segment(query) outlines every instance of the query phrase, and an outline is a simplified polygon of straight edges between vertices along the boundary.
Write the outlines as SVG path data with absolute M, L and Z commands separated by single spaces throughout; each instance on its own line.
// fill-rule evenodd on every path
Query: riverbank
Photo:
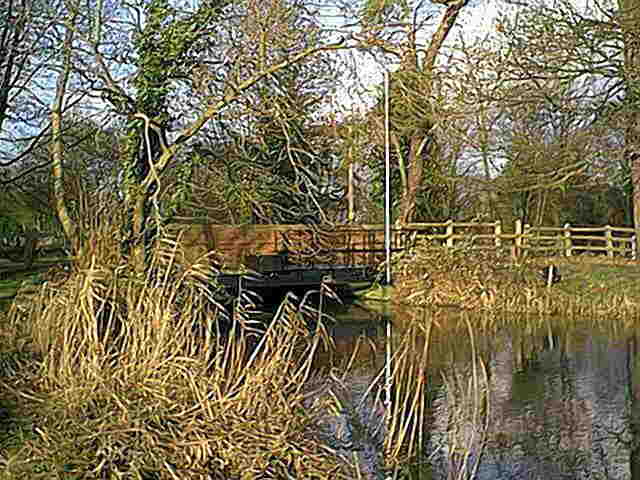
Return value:
M 262 478 L 375 479 L 383 470 L 379 425 L 381 416 L 369 412 L 379 408 L 379 402 L 363 398 L 364 391 L 352 396 L 347 379 L 336 377 L 330 356 L 322 369 L 314 365 L 317 351 L 335 349 L 324 325 L 330 320 L 320 306 L 288 296 L 270 321 L 256 314 L 248 296 L 238 297 L 235 310 L 225 312 L 208 291 L 214 274 L 204 262 L 185 266 L 171 261 L 175 251 L 158 251 L 144 282 L 122 258 L 120 263 L 94 261 L 90 268 L 73 270 L 59 281 L 51 281 L 28 293 L 22 289 L 8 310 L 0 314 L 0 468 L 7 479 L 120 477 L 166 479 L 245 479 Z M 366 422 L 376 422 L 369 435 Z
M 273 327 L 258 325 L 245 308 L 234 312 L 235 324 L 222 317 L 197 286 L 208 274 L 197 265 L 186 267 L 163 263 L 145 283 L 127 275 L 127 265 L 96 265 L 93 269 L 74 272 L 62 282 L 52 282 L 0 316 L 0 333 L 5 340 L 0 347 L 0 465 L 10 478 L 94 478 L 99 475 L 139 474 L 146 478 L 199 478 L 203 471 L 222 478 L 254 478 L 267 472 L 296 475 L 300 478 L 360 478 L 374 478 L 384 463 L 379 433 L 358 435 L 358 449 L 370 458 L 363 465 L 349 448 L 371 410 L 381 419 L 379 398 L 365 413 L 353 409 L 364 402 L 348 396 L 345 379 L 315 398 L 308 386 L 319 383 L 310 364 L 318 351 L 329 352 L 338 348 L 318 325 L 323 313 L 293 301 L 283 303 Z M 634 262 L 588 257 L 568 259 L 527 259 L 518 261 L 477 251 L 424 249 L 395 256 L 392 301 L 418 307 L 443 307 L 464 312 L 488 312 L 483 318 L 500 318 L 491 312 L 508 311 L 586 315 L 595 313 L 638 315 L 640 266 Z M 410 403 L 394 402 L 393 438 L 386 446 L 403 455 L 412 448 L 400 444 L 410 438 L 402 431 L 420 423 L 421 401 L 424 391 L 428 348 L 418 357 L 411 343 L 422 336 L 428 339 L 431 322 L 417 319 L 397 341 L 407 352 L 397 358 L 406 365 L 394 372 L 397 397 Z M 538 270 L 552 262 L 559 266 L 562 280 L 548 288 Z M 348 431 L 341 444 L 335 443 L 339 426 Z M 459 323 L 459 338 L 465 335 L 467 324 Z M 325 372 L 335 374 L 334 365 L 327 363 Z M 438 328 L 446 328 L 441 315 Z M 219 326 L 225 337 L 213 332 Z M 164 278 L 180 279 L 169 284 Z M 210 325 L 209 331 L 196 325 Z
M 398 254 L 393 258 L 393 287 L 376 286 L 361 295 L 365 299 L 376 301 L 387 299 L 393 303 L 423 307 L 441 307 L 472 311 L 483 310 L 540 314 L 584 313 L 597 314 L 640 315 L 640 263 L 632 260 L 585 255 L 572 257 L 528 258 L 513 259 L 510 255 L 469 249 L 435 250 L 426 245 L 411 251 Z M 551 265 L 556 266 L 561 279 L 548 286 L 545 268 Z

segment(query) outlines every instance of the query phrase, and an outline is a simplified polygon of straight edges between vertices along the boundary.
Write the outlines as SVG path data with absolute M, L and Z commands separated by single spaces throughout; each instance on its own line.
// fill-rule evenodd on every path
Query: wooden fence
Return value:
M 323 227 L 315 228 L 305 225 L 252 225 L 174 224 L 168 228 L 180 236 L 186 261 L 195 261 L 207 252 L 216 251 L 226 265 L 235 266 L 246 262 L 246 258 L 251 255 L 266 255 L 288 251 L 293 261 L 311 263 L 353 264 L 375 264 L 383 261 L 385 250 L 383 224 L 343 225 L 328 229 Z M 521 256 L 556 255 L 571 256 L 585 252 L 638 259 L 638 249 L 634 229 L 610 226 L 573 226 L 567 223 L 562 227 L 536 227 L 516 221 L 512 229 L 505 229 L 499 221 L 486 223 L 449 221 L 437 223 L 414 223 L 391 227 L 391 248 L 394 253 L 411 247 L 421 238 L 430 240 L 434 248 L 448 247 L 452 248 L 465 246 L 474 249 L 508 250 L 513 257 Z M 14 258 L 8 253 L 23 256 L 23 246 L 19 251 L 7 250 L 7 258 Z M 4 256 L 0 248 L 0 260 Z
M 635 233 L 635 229 L 626 227 L 602 226 L 573 226 L 568 223 L 561 227 L 532 226 L 516 220 L 512 233 L 506 233 L 500 221 L 486 223 L 466 222 L 455 222 L 451 220 L 443 223 L 414 223 L 406 225 L 401 229 L 394 228 L 394 235 L 401 235 L 400 244 L 405 243 L 401 240 L 410 230 L 412 239 L 427 238 L 438 246 L 455 247 L 466 245 L 473 249 L 509 249 L 513 256 L 532 255 L 558 255 L 567 257 L 586 252 L 607 255 L 608 257 L 623 256 L 634 260 L 638 258 L 638 250 Z

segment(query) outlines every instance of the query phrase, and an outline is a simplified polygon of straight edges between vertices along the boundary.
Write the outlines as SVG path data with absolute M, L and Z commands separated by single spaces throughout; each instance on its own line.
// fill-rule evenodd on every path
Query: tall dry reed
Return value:
M 306 310 L 288 296 L 273 320 L 259 327 L 242 308 L 232 315 L 225 315 L 212 290 L 216 273 L 205 258 L 190 266 L 176 261 L 183 256 L 179 240 L 165 238 L 157 244 L 146 278 L 139 278 L 123 256 L 114 255 L 114 250 L 92 248 L 63 283 L 44 285 L 39 295 L 27 302 L 17 302 L 10 312 L 10 325 L 32 337 L 34 349 L 41 355 L 40 380 L 29 395 L 42 404 L 42 420 L 36 435 L 6 467 L 13 478 L 154 478 L 158 479 L 357 478 L 353 467 L 339 459 L 316 432 L 322 406 L 309 406 L 307 384 L 313 381 L 311 363 L 315 352 L 326 340 L 322 327 L 309 331 L 310 318 Z M 312 319 L 314 324 L 323 322 L 317 316 Z M 98 235 L 95 246 L 103 242 Z

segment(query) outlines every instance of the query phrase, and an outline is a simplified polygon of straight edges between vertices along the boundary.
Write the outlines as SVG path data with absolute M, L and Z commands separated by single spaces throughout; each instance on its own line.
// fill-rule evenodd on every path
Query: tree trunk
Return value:
M 633 193 L 633 213 L 634 227 L 636 231 L 636 238 L 640 238 L 640 0 L 619 0 L 620 15 L 624 41 L 625 61 L 624 69 L 625 73 L 625 101 L 627 105 L 625 140 L 625 156 L 630 168 Z
M 401 201 L 399 221 L 402 225 L 411 222 L 415 212 L 417 196 L 423 182 L 424 174 L 424 149 L 429 143 L 428 154 L 432 156 L 435 152 L 433 147 L 435 143 L 431 137 L 432 133 L 428 131 L 419 131 L 411 135 L 410 143 L 409 166 L 409 173 L 407 181 L 407 188 L 403 192 Z M 434 34 L 427 50 L 423 66 L 422 72 L 427 78 L 431 76 L 435 67 L 437 57 L 443 44 L 463 7 L 467 4 L 467 0 L 455 0 L 450 2 L 441 20 L 437 30 Z M 417 61 L 417 51 L 414 43 L 414 50 L 404 58 L 402 69 L 417 68 L 417 64 L 410 65 L 412 61 Z M 430 94 L 427 90 L 424 95 L 428 98 Z
M 125 249 L 130 255 L 130 259 L 136 272 L 142 276 L 150 263 L 150 257 L 152 244 L 158 233 L 158 226 L 152 217 L 154 210 L 152 199 L 159 187 L 157 175 L 162 173 L 154 169 L 156 164 L 165 151 L 166 144 L 162 137 L 162 127 L 158 126 L 153 127 L 148 115 L 137 113 L 144 122 L 143 129 L 139 134 L 142 140 L 132 150 L 132 176 L 135 184 L 129 186 L 127 196 L 128 210 L 129 214 Z
M 76 16 L 72 14 L 68 19 L 63 46 L 63 67 L 57 79 L 55 98 L 51 114 L 51 124 L 53 137 L 51 148 L 54 199 L 56 212 L 63 228 L 65 235 L 70 243 L 74 254 L 79 254 L 80 244 L 77 228 L 69 214 L 65 200 L 63 177 L 63 163 L 64 149 L 62 137 L 62 115 L 67 86 L 71 68 L 71 56 L 73 37 L 73 31 L 72 26 Z
M 416 205 L 417 196 L 422 185 L 424 176 L 424 162 L 423 153 L 425 149 L 425 143 L 429 138 L 416 135 L 411 140 L 409 160 L 409 174 L 407 180 L 407 187 L 401 200 L 400 217 L 400 224 L 410 223 L 414 216 Z M 430 147 L 428 154 L 432 154 L 434 149 Z

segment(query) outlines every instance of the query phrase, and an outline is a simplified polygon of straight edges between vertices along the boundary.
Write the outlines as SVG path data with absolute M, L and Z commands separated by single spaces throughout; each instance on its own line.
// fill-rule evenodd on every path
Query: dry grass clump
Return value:
M 315 351 L 322 342 L 322 328 L 310 334 L 303 309 L 290 300 L 284 302 L 274 321 L 260 329 L 241 308 L 231 318 L 224 316 L 207 288 L 215 276 L 206 262 L 185 266 L 174 263 L 180 244 L 163 239 L 145 279 L 137 277 L 125 260 L 102 262 L 94 254 L 62 284 L 45 284 L 38 296 L 27 303 L 16 302 L 8 317 L 16 338 L 31 338 L 32 348 L 43 360 L 31 391 L 19 392 L 41 405 L 35 438 L 27 440 L 23 448 L 6 459 L 6 471 L 10 478 L 111 478 L 160 479 L 355 478 L 352 466 L 340 460 L 315 432 L 322 406 L 309 408 L 307 386 Z
M 434 247 L 428 241 L 423 241 L 411 250 L 401 253 L 395 257 L 394 272 L 396 280 L 395 285 L 402 293 L 398 297 L 413 305 L 424 306 L 453 306 L 466 309 L 495 308 L 506 305 L 514 300 L 514 294 L 526 295 L 526 289 L 535 289 L 540 287 L 542 282 L 537 276 L 531 263 L 524 261 L 516 264 L 507 253 L 500 251 L 471 249 L 471 245 L 453 248 Z

